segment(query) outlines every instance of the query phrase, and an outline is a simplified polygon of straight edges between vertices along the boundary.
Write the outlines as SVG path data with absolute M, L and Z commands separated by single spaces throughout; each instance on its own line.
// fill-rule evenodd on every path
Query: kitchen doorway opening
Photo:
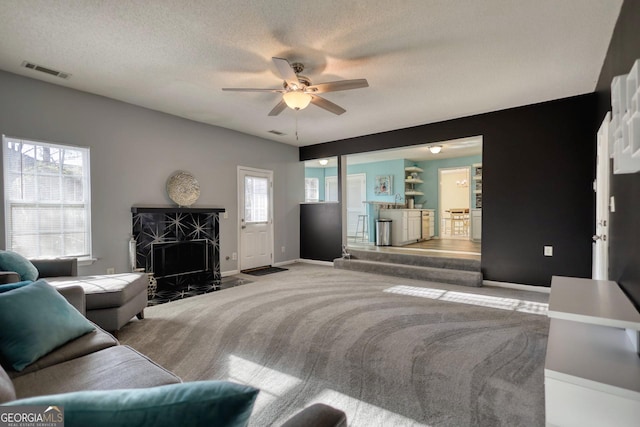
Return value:
M 482 166 L 482 136 L 473 137 L 409 147 L 348 155 L 345 164 L 347 177 L 357 173 L 365 175 L 365 201 L 353 199 L 353 191 L 348 184 L 343 205 L 354 207 L 361 202 L 365 208 L 363 219 L 368 220 L 366 236 L 360 230 L 356 239 L 352 228 L 347 227 L 346 249 L 362 249 L 380 252 L 402 252 L 433 256 L 480 259 L 481 252 Z M 376 220 L 386 218 L 402 221 L 403 215 L 395 210 L 408 211 L 407 224 L 397 225 L 391 228 L 398 233 L 407 229 L 407 238 L 396 239 L 392 246 L 376 246 Z M 431 222 L 418 219 L 412 222 L 411 211 L 419 210 L 432 218 Z M 417 227 L 423 229 L 428 226 L 428 232 L 410 232 Z M 439 146 L 440 150 L 430 150 L 435 145 Z

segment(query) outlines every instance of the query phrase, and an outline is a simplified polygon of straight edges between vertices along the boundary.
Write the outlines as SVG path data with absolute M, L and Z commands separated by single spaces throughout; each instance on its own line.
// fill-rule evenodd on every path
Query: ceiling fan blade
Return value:
M 286 91 L 283 89 L 270 89 L 250 88 L 222 88 L 223 91 L 227 91 L 246 92 L 263 92 L 282 93 Z
M 307 89 L 308 92 L 316 93 L 320 93 L 340 91 L 368 87 L 369 85 L 366 79 L 354 79 L 350 80 L 344 80 L 332 82 L 321 83 L 314 85 L 309 86 Z
M 283 79 L 290 86 L 300 87 L 300 83 L 297 76 L 295 72 L 288 61 L 288 60 L 281 58 L 273 57 L 272 59 L 279 73 Z
M 287 106 L 283 99 L 269 112 L 268 116 L 276 116 L 280 114 Z
M 317 106 L 335 114 L 340 115 L 346 112 L 346 110 L 334 103 L 329 101 L 324 98 L 314 95 L 310 95 L 312 96 L 311 103 Z

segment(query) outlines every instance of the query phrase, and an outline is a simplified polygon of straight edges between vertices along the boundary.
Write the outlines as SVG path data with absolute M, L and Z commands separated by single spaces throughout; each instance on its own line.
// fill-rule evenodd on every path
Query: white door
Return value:
M 325 178 L 325 202 L 338 202 L 338 181 L 337 176 L 330 176 Z
M 346 198 L 347 214 L 347 235 L 351 237 L 355 236 L 357 231 L 359 238 L 368 241 L 369 233 L 368 228 L 369 224 L 363 225 L 363 218 L 361 218 L 358 229 L 358 219 L 360 215 L 366 215 L 366 205 L 363 203 L 366 199 L 366 174 L 352 174 L 347 176 L 347 194 Z M 363 237 L 363 226 L 366 232 Z
M 608 280 L 608 245 L 609 209 L 609 180 L 610 166 L 609 143 L 609 131 L 610 113 L 607 114 L 597 134 L 597 149 L 596 180 L 594 185 L 594 189 L 596 193 L 596 217 L 593 256 L 593 279 L 604 280 Z
M 240 228 L 239 233 L 239 250 L 240 270 L 246 270 L 258 267 L 271 265 L 273 252 L 272 191 L 273 171 L 238 167 L 238 207 Z

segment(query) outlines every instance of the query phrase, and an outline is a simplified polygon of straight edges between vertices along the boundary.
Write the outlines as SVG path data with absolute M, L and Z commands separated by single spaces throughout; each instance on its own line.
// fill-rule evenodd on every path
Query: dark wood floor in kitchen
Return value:
M 403 246 L 404 248 L 419 249 L 445 250 L 467 252 L 472 252 L 480 254 L 481 250 L 481 243 L 463 239 L 432 239 Z
M 353 249 L 370 250 L 380 252 L 387 252 L 423 254 L 427 256 L 434 256 L 449 257 L 471 259 L 480 259 L 481 255 L 481 243 L 463 239 L 433 239 L 400 247 L 384 246 L 376 246 L 372 243 L 366 242 L 355 242 L 350 238 L 348 247 Z

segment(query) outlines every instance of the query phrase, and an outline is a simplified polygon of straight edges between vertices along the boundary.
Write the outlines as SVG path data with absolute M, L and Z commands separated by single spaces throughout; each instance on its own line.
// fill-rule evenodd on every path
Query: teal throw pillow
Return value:
M 26 258 L 16 252 L 0 250 L 0 270 L 5 271 L 12 271 L 18 273 L 22 281 L 29 280 L 34 281 L 38 279 L 39 273 L 36 267 Z
M 95 329 L 93 325 L 79 312 L 53 287 L 43 280 L 39 280 L 29 285 L 8 291 L 0 294 L 0 355 L 17 371 L 21 371 L 27 366 L 54 349 L 70 341 Z
M 134 426 L 167 427 L 183 426 L 198 427 L 243 427 L 247 425 L 259 389 L 223 381 L 203 381 L 168 385 L 143 389 L 136 389 L 101 391 L 85 391 L 28 398 L 10 402 L 5 406 L 26 405 L 42 405 L 63 407 L 65 427 L 127 427 Z
M 2 293 L 15 289 L 31 284 L 34 281 L 28 280 L 24 281 L 18 282 L 8 284 L 0 285 L 0 293 Z

